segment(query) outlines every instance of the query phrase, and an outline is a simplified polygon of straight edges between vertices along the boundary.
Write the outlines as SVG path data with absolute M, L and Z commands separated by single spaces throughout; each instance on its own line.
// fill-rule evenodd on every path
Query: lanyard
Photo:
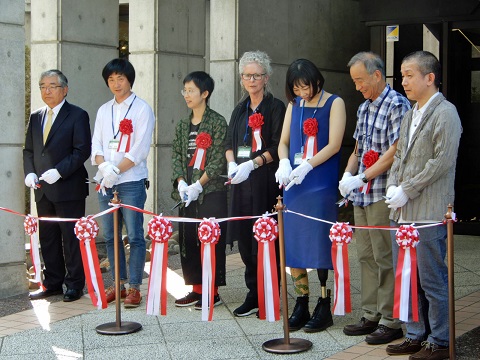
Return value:
M 302 104 L 300 119 L 299 123 L 300 127 L 301 145 L 302 143 L 301 150 L 303 153 L 303 145 L 305 140 L 304 138 L 303 129 L 303 125 L 304 121 L 303 119 L 305 103 L 305 99 Z M 322 88 L 321 94 L 317 103 L 315 109 L 313 113 L 312 118 L 314 118 L 319 106 L 319 104 L 324 94 L 324 90 Z
M 384 95 L 375 113 L 374 118 L 370 132 L 368 132 L 368 124 L 369 110 L 369 106 L 367 106 L 366 118 L 365 123 L 365 137 L 364 141 L 368 139 L 370 139 L 370 145 L 372 141 L 372 136 L 377 117 L 383 103 L 385 99 L 388 95 L 391 89 L 390 89 L 389 85 L 387 85 L 388 89 L 387 93 Z
M 245 147 L 246 143 L 246 142 L 248 134 L 249 113 L 249 110 L 250 100 L 249 100 L 246 105 L 246 128 L 244 137 L 243 141 Z M 257 112 L 260 106 L 263 101 L 263 99 L 253 112 L 253 114 Z
M 119 128 L 116 134 L 115 135 L 114 126 L 114 119 L 113 110 L 114 104 L 112 104 L 111 112 L 112 122 L 112 132 L 114 135 L 114 139 L 116 139 L 116 136 L 119 134 L 120 130 L 120 126 Z M 125 119 L 131 108 L 136 98 L 136 94 L 135 96 L 128 108 L 126 113 L 125 114 L 123 118 Z

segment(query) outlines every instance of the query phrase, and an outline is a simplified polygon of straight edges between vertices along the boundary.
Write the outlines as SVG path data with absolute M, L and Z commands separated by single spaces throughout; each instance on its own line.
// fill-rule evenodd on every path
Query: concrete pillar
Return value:
M 44 105 L 38 87 L 38 83 L 41 72 L 56 68 L 61 70 L 69 80 L 69 92 L 67 97 L 68 101 L 83 108 L 89 113 L 92 132 L 98 108 L 105 102 L 113 97 L 101 76 L 101 72 L 105 64 L 112 59 L 118 57 L 118 30 L 119 4 L 118 0 L 102 0 L 101 7 L 97 0 L 43 0 L 31 2 L 31 81 L 32 97 L 31 104 L 32 111 Z M 86 214 L 94 214 L 98 212 L 98 206 L 97 195 L 92 184 L 90 191 L 90 195 L 87 199 Z M 96 173 L 88 160 L 86 164 L 91 179 Z
M 427 27 L 427 26 L 423 25 L 423 50 L 428 51 L 435 55 L 438 59 L 439 58 L 440 52 L 440 43 L 438 39 L 435 36 Z
M 205 24 L 206 2 L 195 0 L 129 0 L 129 59 L 135 67 L 137 76 L 133 90 L 151 105 L 156 115 L 156 125 L 152 147 L 148 162 L 151 184 L 145 208 L 156 213 L 171 214 L 170 209 L 174 204 L 170 196 L 172 185 L 171 180 L 171 147 L 175 127 L 178 121 L 189 113 L 180 91 L 183 86 L 182 80 L 190 71 L 205 70 Z
M 0 109 L 2 129 L 0 133 L 0 157 L 2 164 L 0 174 L 0 180 L 2 187 L 0 194 L 0 206 L 10 209 L 23 214 L 25 210 L 25 191 L 22 161 L 22 146 L 24 139 L 24 132 L 25 116 L 24 112 L 25 66 L 24 19 L 25 4 L 23 0 L 12 0 L 0 10 L 0 57 L 2 65 L 0 71 L 4 87 Z M 24 218 L 4 211 L 0 211 L 0 240 L 2 247 L 0 254 L 0 298 L 16 295 L 27 291 L 28 285 L 26 278 L 24 236 L 23 224 Z

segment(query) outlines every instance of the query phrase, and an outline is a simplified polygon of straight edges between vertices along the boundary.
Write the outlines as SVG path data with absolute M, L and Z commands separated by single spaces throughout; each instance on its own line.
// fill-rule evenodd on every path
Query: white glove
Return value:
M 281 159 L 279 163 L 279 167 L 275 174 L 275 178 L 277 183 L 281 186 L 281 185 L 285 186 L 290 182 L 289 177 L 292 171 L 292 166 L 291 168 L 290 162 L 288 158 L 284 158 L 286 159 Z
M 234 161 L 228 163 L 228 177 L 229 179 L 233 178 L 233 177 L 236 172 L 237 165 Z
M 120 175 L 112 174 L 110 174 L 106 176 L 102 179 L 101 186 L 103 186 L 106 188 L 113 188 L 113 186 L 117 183 L 120 178 Z
M 350 172 L 344 172 L 344 173 L 340 182 L 339 181 L 339 186 L 338 188 L 341 194 L 341 196 L 345 198 L 348 194 L 345 190 L 345 186 L 343 185 L 346 183 L 342 181 L 353 176 L 352 175 Z
M 105 171 L 107 171 L 107 168 L 113 166 L 113 164 L 112 163 L 108 161 L 104 161 L 104 162 L 98 165 L 98 170 L 99 170 L 101 174 L 100 178 L 106 177 L 105 176 Z
M 313 168 L 311 164 L 307 161 L 303 161 L 300 165 L 291 172 L 289 178 L 290 182 L 285 189 L 287 191 L 294 185 L 298 185 L 302 183 L 305 177 Z
M 339 189 L 342 189 L 345 194 L 350 194 L 353 190 L 363 186 L 366 185 L 363 181 L 364 180 L 360 179 L 359 175 L 354 176 L 348 177 L 340 181 L 339 185 Z
M 199 195 L 203 190 L 203 188 L 200 183 L 198 179 L 195 183 L 187 187 L 186 192 L 188 198 L 187 199 L 185 204 L 185 208 L 189 206 L 191 202 L 197 200 Z
M 48 183 L 49 184 L 53 184 L 58 181 L 61 177 L 57 169 L 53 168 L 52 168 L 43 173 L 39 179 L 40 180 L 42 180 Z
M 409 199 L 407 194 L 403 191 L 402 186 L 398 186 L 394 191 L 391 198 L 385 201 L 388 205 L 389 204 L 388 208 L 395 209 L 396 209 L 400 208 L 406 204 Z
M 180 198 L 182 201 L 186 201 L 186 193 L 188 186 L 188 184 L 183 180 L 179 180 L 181 181 L 178 181 L 177 189 L 179 193 L 180 197 Z
M 391 185 L 387 190 L 386 194 L 386 198 L 391 199 L 395 192 L 397 188 L 397 186 L 393 185 Z
M 37 175 L 34 173 L 29 173 L 25 178 L 25 184 L 26 186 L 31 188 L 36 189 L 38 188 L 38 183 L 39 181 Z
M 254 169 L 254 164 L 252 159 L 248 161 L 241 164 L 236 167 L 236 172 L 235 176 L 231 179 L 231 184 L 238 184 L 246 180 Z

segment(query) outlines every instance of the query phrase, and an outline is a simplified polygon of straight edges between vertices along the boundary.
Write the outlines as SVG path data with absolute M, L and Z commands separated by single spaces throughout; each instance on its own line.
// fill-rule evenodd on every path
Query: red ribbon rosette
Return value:
M 221 233 L 220 225 L 212 219 L 205 219 L 198 225 L 198 236 L 201 243 L 202 278 L 202 321 L 212 321 L 213 312 L 215 279 L 216 264 L 215 249 L 216 244 L 219 240 Z
M 86 280 L 89 294 L 93 305 L 99 309 L 107 307 L 107 304 L 103 280 L 100 269 L 98 255 L 95 243 L 95 239 L 98 234 L 99 227 L 96 221 L 90 217 L 83 217 L 77 221 L 74 229 L 76 237 L 80 240 L 80 247 Z
M 304 147 L 303 159 L 307 160 L 313 157 L 317 152 L 317 143 L 318 123 L 315 118 L 309 118 L 304 121 L 303 126 L 303 131 L 306 136 Z
M 120 138 L 119 143 L 117 150 L 117 152 L 128 152 L 130 149 L 130 140 L 131 136 L 129 136 L 133 133 L 133 129 L 132 120 L 128 119 L 124 119 L 120 122 L 119 126 L 119 130 L 122 134 Z
M 195 141 L 196 143 L 196 149 L 194 154 L 188 166 L 193 166 L 194 169 L 204 170 L 205 163 L 206 157 L 206 151 L 212 144 L 212 140 L 210 134 L 206 133 L 207 132 L 203 132 L 198 134 Z
M 367 169 L 369 168 L 378 161 L 379 157 L 379 153 L 371 149 L 370 150 L 366 152 L 363 156 L 363 157 L 362 161 L 366 168 Z M 371 183 L 373 179 L 369 181 L 368 182 L 366 186 L 362 186 L 360 189 L 364 194 L 368 194 L 371 187 Z
M 264 123 L 264 116 L 260 113 L 255 113 L 248 117 L 249 118 L 248 122 L 248 126 L 252 128 L 252 151 L 254 152 L 262 149 L 262 139 L 261 132 L 262 126 Z
M 409 282 L 411 287 L 412 311 L 413 321 L 418 321 L 418 302 L 417 279 L 417 264 L 416 247 L 419 242 L 419 234 L 413 225 L 401 225 L 395 235 L 396 241 L 400 248 L 399 251 L 395 276 L 394 304 L 393 313 L 393 317 L 398 318 L 403 321 L 408 321 L 409 309 Z
M 278 236 L 278 229 L 277 222 L 272 218 L 265 215 L 256 221 L 253 227 L 254 237 L 258 242 L 257 280 L 259 312 L 259 319 L 273 322 L 280 319 L 280 306 L 277 267 L 276 260 L 275 241 Z
M 167 292 L 166 289 L 167 274 L 168 248 L 168 242 L 173 232 L 172 223 L 160 215 L 152 218 L 148 223 L 148 232 L 149 236 L 152 241 L 151 254 L 150 276 L 149 278 L 146 311 L 148 315 L 159 315 L 159 309 L 161 315 L 166 315 Z
M 37 225 L 37 219 L 30 215 L 26 215 L 24 222 L 24 227 L 26 234 L 30 236 L 30 256 L 32 264 L 34 268 L 35 275 L 34 282 L 38 283 L 41 288 L 45 290 L 42 283 L 41 274 L 41 263 L 39 249 L 39 239 L 37 233 L 38 226 Z
M 350 276 L 349 272 L 348 250 L 347 245 L 351 242 L 353 233 L 351 227 L 346 223 L 338 223 L 338 222 L 331 226 L 329 237 L 332 242 L 332 259 L 334 270 L 335 298 L 334 305 L 334 315 L 344 315 L 347 313 L 351 312 Z

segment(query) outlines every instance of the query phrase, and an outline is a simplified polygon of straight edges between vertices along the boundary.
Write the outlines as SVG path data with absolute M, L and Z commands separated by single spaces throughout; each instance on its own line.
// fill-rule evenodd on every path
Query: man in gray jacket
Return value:
M 408 55 L 403 59 L 401 67 L 402 83 L 408 99 L 417 101 L 413 109 L 407 112 L 401 126 L 399 140 L 393 163 L 387 183 L 387 203 L 391 209 L 390 217 L 393 226 L 413 223 L 424 225 L 442 220 L 449 204 L 453 204 L 455 169 L 459 142 L 462 130 L 461 124 L 456 108 L 439 91 L 441 68 L 440 63 L 434 55 L 425 51 L 419 51 Z M 446 227 L 442 225 L 417 229 L 420 236 L 417 248 L 418 280 L 418 303 L 419 321 L 413 323 L 411 315 L 406 325 L 407 333 L 404 341 L 397 345 L 390 345 L 385 349 L 389 355 L 411 354 L 409 360 L 427 359 L 434 360 L 449 358 L 448 292 L 447 269 L 444 261 L 446 253 Z M 395 235 L 392 231 L 393 255 L 395 266 L 398 253 L 398 247 L 395 241 Z

